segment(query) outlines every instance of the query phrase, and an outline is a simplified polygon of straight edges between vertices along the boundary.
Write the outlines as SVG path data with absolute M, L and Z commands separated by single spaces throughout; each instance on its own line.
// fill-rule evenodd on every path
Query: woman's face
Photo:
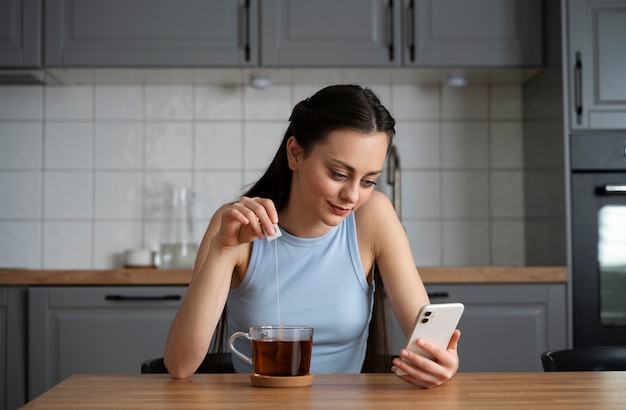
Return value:
M 382 132 L 367 134 L 352 130 L 338 130 L 330 133 L 325 142 L 315 145 L 307 157 L 293 136 L 287 146 L 290 167 L 293 172 L 291 195 L 288 206 L 291 212 L 298 212 L 299 218 L 313 225 L 318 221 L 328 226 L 336 226 L 369 199 L 375 187 L 377 179 L 382 172 L 388 144 L 388 136 Z

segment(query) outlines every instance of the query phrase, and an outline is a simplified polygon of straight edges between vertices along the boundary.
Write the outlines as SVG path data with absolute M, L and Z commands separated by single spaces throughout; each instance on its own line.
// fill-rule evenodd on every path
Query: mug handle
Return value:
M 253 363 L 252 359 L 246 356 L 237 350 L 234 346 L 234 341 L 239 337 L 244 337 L 248 339 L 249 340 L 251 340 L 250 336 L 248 333 L 239 331 L 234 333 L 233 334 L 229 340 L 229 346 L 232 352 L 234 353 L 245 361 L 251 365 L 253 365 Z

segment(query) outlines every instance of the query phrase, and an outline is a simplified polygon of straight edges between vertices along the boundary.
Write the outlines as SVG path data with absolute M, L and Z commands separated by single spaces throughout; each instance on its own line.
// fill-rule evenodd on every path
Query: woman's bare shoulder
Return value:
M 360 217 L 365 217 L 369 218 L 374 217 L 383 217 L 387 215 L 396 215 L 395 211 L 391 202 L 387 196 L 382 193 L 378 191 L 373 191 L 371 196 L 355 213 L 358 219 Z
M 357 227 L 359 234 L 374 240 L 384 231 L 385 227 L 390 225 L 394 225 L 399 222 L 395 209 L 389 199 L 382 192 L 374 191 L 371 196 L 360 208 L 355 211 L 355 216 Z

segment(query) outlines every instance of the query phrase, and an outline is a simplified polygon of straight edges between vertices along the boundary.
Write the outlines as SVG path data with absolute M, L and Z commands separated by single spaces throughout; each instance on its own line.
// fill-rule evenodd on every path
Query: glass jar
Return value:
M 193 220 L 192 216 L 193 192 L 189 189 L 185 187 L 173 187 L 165 204 L 165 217 L 163 221 L 160 250 L 160 268 L 167 269 L 191 269 L 194 265 L 198 247 L 193 234 Z

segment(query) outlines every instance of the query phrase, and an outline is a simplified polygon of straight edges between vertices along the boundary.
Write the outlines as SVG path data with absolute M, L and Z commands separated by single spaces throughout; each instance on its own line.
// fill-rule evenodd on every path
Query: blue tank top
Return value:
M 248 331 L 249 326 L 278 324 L 278 301 L 280 305 L 280 321 L 285 324 L 310 326 L 314 327 L 311 373 L 359 373 L 364 360 L 369 325 L 373 303 L 373 287 L 367 283 L 359 254 L 354 213 L 320 238 L 298 238 L 282 230 L 282 236 L 273 241 L 256 239 L 253 243 L 249 267 L 240 286 L 230 291 L 227 301 L 227 318 L 229 334 L 239 331 Z M 233 360 L 236 371 L 243 373 L 252 373 L 252 367 L 233 354 Z M 251 353 L 250 343 L 244 338 L 238 338 L 235 345 L 238 350 L 250 357 Z M 278 258 L 278 283 L 276 277 L 276 262 Z

